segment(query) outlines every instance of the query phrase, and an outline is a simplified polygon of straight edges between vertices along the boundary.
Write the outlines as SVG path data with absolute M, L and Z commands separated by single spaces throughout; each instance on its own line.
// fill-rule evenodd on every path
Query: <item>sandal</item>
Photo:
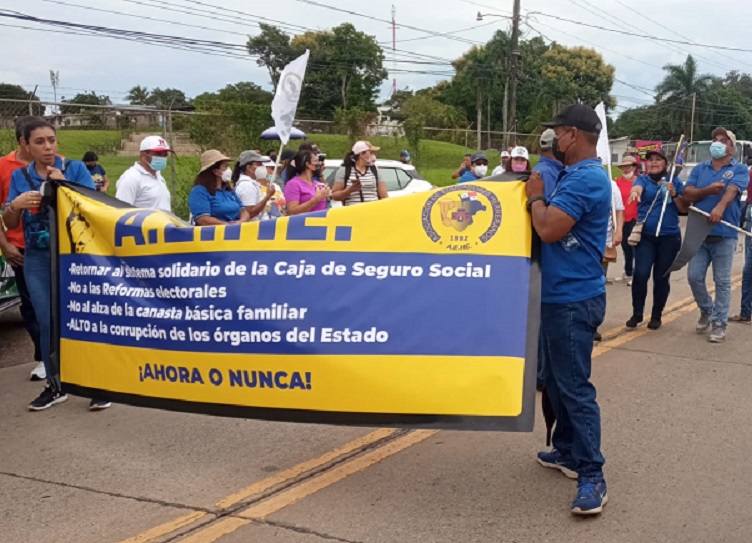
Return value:
M 752 317 L 744 317 L 740 315 L 736 315 L 729 318 L 729 322 L 752 324 Z

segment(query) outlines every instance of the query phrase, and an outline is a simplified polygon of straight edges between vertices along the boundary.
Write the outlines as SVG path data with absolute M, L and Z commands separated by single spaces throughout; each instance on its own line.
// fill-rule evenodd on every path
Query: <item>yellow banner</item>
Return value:
M 59 314 L 61 379 L 66 390 L 132 404 L 232 416 L 320 422 L 514 430 L 532 430 L 539 291 L 537 267 L 531 266 L 532 230 L 524 205 L 524 182 L 511 181 L 468 184 L 373 203 L 269 221 L 212 227 L 191 227 L 162 212 L 130 208 L 107 196 L 70 186 L 58 189 Z

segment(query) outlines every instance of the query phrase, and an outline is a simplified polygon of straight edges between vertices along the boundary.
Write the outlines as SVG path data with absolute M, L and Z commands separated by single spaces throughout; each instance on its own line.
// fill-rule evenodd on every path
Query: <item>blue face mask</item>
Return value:
M 168 162 L 168 158 L 166 157 L 153 156 L 151 159 L 150 166 L 153 170 L 157 171 L 161 171 L 166 169 Z
M 726 145 L 717 141 L 712 143 L 709 149 L 711 157 L 714 159 L 723 159 L 726 155 L 727 149 Z

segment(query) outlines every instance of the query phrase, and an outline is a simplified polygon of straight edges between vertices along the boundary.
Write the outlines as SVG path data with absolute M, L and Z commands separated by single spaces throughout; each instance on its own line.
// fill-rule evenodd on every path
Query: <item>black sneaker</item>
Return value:
M 104 410 L 112 406 L 111 402 L 103 400 L 92 399 L 89 406 L 89 411 L 99 411 Z
M 67 401 L 67 395 L 49 386 L 47 386 L 39 396 L 34 401 L 29 404 L 28 409 L 31 411 L 41 411 L 60 403 Z
M 633 314 L 630 318 L 626 323 L 626 327 L 631 329 L 636 328 L 638 324 L 640 324 L 643 320 L 643 316 L 638 314 Z
M 652 317 L 647 326 L 649 328 L 647 329 L 655 330 L 659 329 L 661 327 L 662 323 L 661 319 L 659 318 Z
M 596 330 L 594 334 L 594 341 L 598 342 L 602 341 L 602 335 Z

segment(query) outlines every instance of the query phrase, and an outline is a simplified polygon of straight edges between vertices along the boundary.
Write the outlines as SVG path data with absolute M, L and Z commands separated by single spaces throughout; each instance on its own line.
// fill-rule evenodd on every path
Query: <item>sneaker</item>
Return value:
M 657 330 L 661 327 L 662 323 L 661 319 L 653 317 L 649 322 L 647 326 L 649 330 L 650 329 L 653 330 Z
M 102 400 L 92 399 L 89 406 L 89 411 L 99 411 L 104 410 L 112 406 L 111 402 Z
M 608 501 L 606 481 L 601 481 L 597 483 L 587 482 L 579 482 L 577 495 L 572 504 L 571 514 L 583 516 L 600 514 Z
M 640 324 L 643 320 L 643 315 L 637 314 L 633 314 L 630 318 L 626 323 L 626 327 L 632 329 L 636 328 L 638 324 Z
M 596 330 L 594 334 L 594 341 L 598 342 L 602 341 L 602 335 Z
M 559 470 L 567 477 L 573 479 L 577 479 L 578 475 L 577 472 L 572 469 L 571 463 L 566 461 L 565 457 L 561 453 L 555 449 L 550 450 L 552 451 L 543 451 L 538 453 L 537 460 L 539 464 L 545 467 Z
M 31 381 L 39 381 L 46 380 L 46 372 L 45 367 L 43 362 L 39 361 L 33 370 L 31 371 L 30 378 Z
M 701 312 L 701 315 L 696 325 L 696 330 L 698 333 L 702 333 L 706 331 L 710 328 L 711 323 L 710 322 L 710 315 L 703 312 Z
M 633 282 L 633 280 L 631 276 L 627 278 L 627 280 L 626 285 L 631 287 Z
M 752 324 L 752 317 L 747 317 L 740 315 L 736 315 L 729 318 L 729 322 L 740 323 L 748 324 Z
M 60 403 L 67 401 L 68 396 L 60 391 L 55 390 L 48 385 L 39 396 L 34 401 L 29 404 L 28 409 L 31 411 L 41 411 Z
M 708 337 L 708 341 L 715 343 L 720 343 L 725 340 L 726 330 L 725 326 L 713 324 L 711 332 Z

